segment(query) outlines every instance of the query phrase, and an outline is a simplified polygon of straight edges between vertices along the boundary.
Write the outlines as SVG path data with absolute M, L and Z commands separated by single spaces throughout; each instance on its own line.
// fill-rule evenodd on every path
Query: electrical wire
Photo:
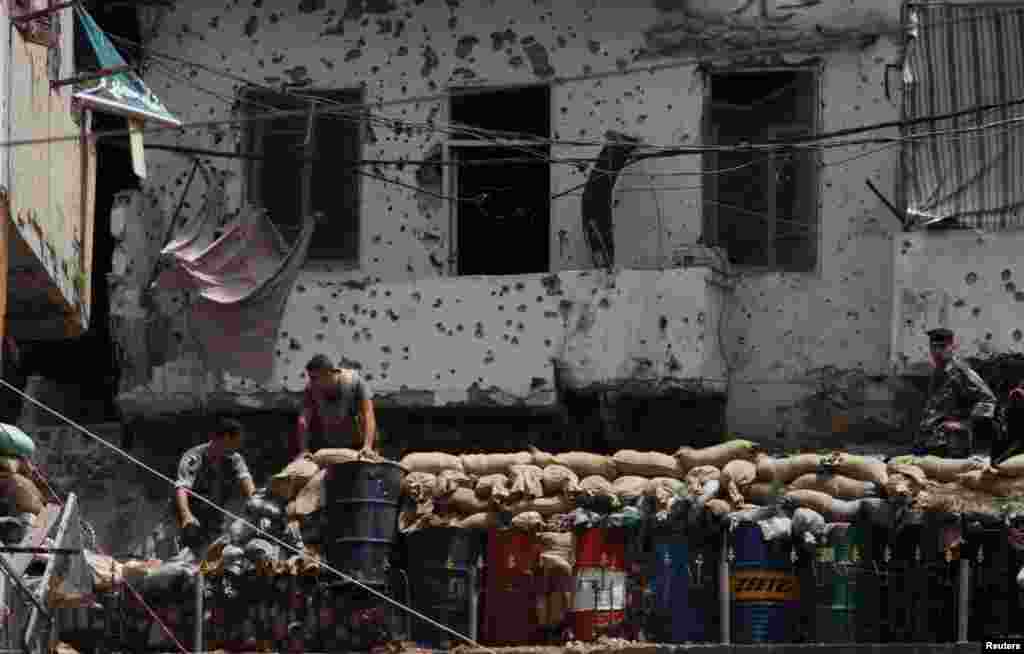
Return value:
M 177 489 L 175 481 L 117 446 L 107 441 L 61 413 L 20 390 L 0 377 L 0 384 L 25 399 L 88 436 L 102 445 Z M 320 567 L 334 574 L 343 581 L 354 585 L 397 608 L 410 614 L 478 649 L 497 654 L 493 649 L 481 645 L 469 637 L 429 617 L 346 574 L 321 560 Z M 263 538 L 276 544 L 308 561 L 314 561 L 308 554 L 250 522 L 189 489 L 183 489 L 190 498 L 198 500 L 225 516 L 250 527 Z

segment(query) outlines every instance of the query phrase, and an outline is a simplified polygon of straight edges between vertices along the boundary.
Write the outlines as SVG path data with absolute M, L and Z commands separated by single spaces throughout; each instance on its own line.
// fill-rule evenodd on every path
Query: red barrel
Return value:
M 482 638 L 487 645 L 522 645 L 536 642 L 538 634 L 538 622 L 535 607 L 538 593 L 537 582 L 541 544 L 534 536 L 519 531 L 491 529 L 488 535 L 487 556 L 486 601 L 481 626 Z
M 576 640 L 591 641 L 601 635 L 615 635 L 621 628 L 625 619 L 626 596 L 625 531 L 621 529 L 592 528 L 579 532 L 576 539 L 575 592 L 573 602 L 572 627 Z

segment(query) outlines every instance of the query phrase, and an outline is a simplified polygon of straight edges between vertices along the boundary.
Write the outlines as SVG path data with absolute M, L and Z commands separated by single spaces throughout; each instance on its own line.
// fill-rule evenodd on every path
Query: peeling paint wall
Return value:
M 896 309 L 893 322 L 892 367 L 897 374 L 926 374 L 930 373 L 925 330 L 947 326 L 956 333 L 962 356 L 983 358 L 1006 352 L 1018 353 L 1024 351 L 1024 274 L 1019 262 L 1024 236 L 1017 232 L 984 233 L 972 231 L 936 231 L 901 234 L 894 244 L 896 267 L 894 290 Z
M 80 116 L 74 116 L 71 101 L 72 87 L 49 88 L 55 77 L 66 78 L 74 74 L 74 18 L 72 10 L 58 12 L 61 28 L 59 48 L 52 48 L 26 41 L 16 29 L 10 29 L 9 119 L 10 127 L 4 139 L 36 141 L 4 150 L 10 166 L 9 188 L 12 219 L 17 233 L 30 250 L 43 279 L 38 293 L 32 292 L 33 278 L 15 271 L 12 281 L 12 304 L 52 304 L 68 315 L 63 337 L 76 335 L 88 327 L 91 298 L 91 271 L 96 163 L 95 145 L 72 137 L 81 135 Z M 48 337 L 39 330 L 26 334 L 23 325 L 15 324 L 12 329 L 16 336 L 35 339 Z M 12 321 L 20 317 L 12 312 Z
M 363 178 L 360 267 L 351 271 L 318 262 L 307 266 L 291 299 L 279 343 L 281 367 L 273 389 L 250 388 L 252 399 L 301 387 L 300 365 L 313 352 L 321 350 L 361 364 L 387 393 L 424 403 L 532 402 L 550 391 L 554 356 L 571 362 L 572 372 L 588 382 L 668 378 L 704 378 L 704 384 L 725 383 L 719 341 L 731 371 L 729 428 L 751 436 L 833 432 L 805 404 L 817 396 L 821 370 L 838 370 L 838 379 L 873 378 L 887 370 L 892 304 L 892 237 L 897 222 L 863 183 L 870 178 L 888 197 L 895 197 L 896 150 L 836 149 L 823 152 L 820 179 L 819 267 L 814 273 L 744 275 L 729 303 L 704 280 L 708 271 L 658 270 L 671 265 L 673 253 L 694 243 L 702 232 L 699 159 L 685 157 L 629 167 L 616 192 L 615 227 L 619 266 L 640 271 L 585 275 L 593 263 L 584 239 L 578 192 L 551 201 L 550 268 L 565 297 L 549 297 L 543 275 L 508 278 L 446 278 L 452 224 L 449 204 L 401 186 Z M 899 118 L 897 75 L 886 98 L 886 65 L 899 61 L 898 4 L 876 0 L 793 4 L 783 12 L 768 3 L 738 3 L 733 8 L 705 2 L 595 3 L 460 1 L 352 2 L 344 9 L 317 2 L 190 3 L 164 15 L 152 48 L 270 86 L 287 82 L 317 90 L 361 86 L 379 114 L 417 123 L 447 120 L 448 108 L 442 94 L 450 86 L 552 82 L 552 137 L 594 143 L 553 146 L 552 157 L 594 157 L 610 129 L 640 138 L 649 146 L 700 143 L 705 89 L 697 51 L 725 65 L 739 48 L 777 51 L 742 63 L 760 66 L 802 62 L 817 54 L 821 72 L 820 129 L 828 131 Z M 154 67 L 146 81 L 186 122 L 231 116 L 217 94 L 231 99 L 241 85 L 182 65 L 175 80 Z M 369 159 L 421 159 L 438 152 L 444 134 L 427 130 L 393 130 L 374 124 L 362 156 Z M 147 198 L 155 207 L 154 231 L 176 205 L 190 164 L 183 156 L 150 151 Z M 887 415 L 895 391 L 884 384 L 859 393 L 862 407 L 845 418 L 848 431 L 876 419 L 895 429 L 900 418 Z M 184 133 L 167 140 L 184 146 L 233 150 L 242 147 L 242 131 L 232 125 Z M 211 160 L 224 171 L 232 209 L 242 202 L 244 166 L 238 162 Z M 551 188 L 555 194 L 587 180 L 587 167 L 552 165 Z M 380 172 L 412 187 L 424 181 L 415 166 L 382 167 Z M 210 380 L 203 392 L 243 394 L 243 380 Z M 145 387 L 126 394 L 136 409 L 154 401 Z M 186 200 L 186 214 L 201 206 L 201 189 Z M 683 188 L 634 191 L 642 185 Z

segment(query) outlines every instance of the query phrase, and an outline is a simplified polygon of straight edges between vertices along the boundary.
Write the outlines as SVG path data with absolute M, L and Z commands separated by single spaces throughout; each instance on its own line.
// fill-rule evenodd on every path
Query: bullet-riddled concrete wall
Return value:
M 898 6 L 879 0 L 817 3 L 777 10 L 756 2 L 724 7 L 679 2 L 581 3 L 432 0 L 425 2 L 348 2 L 344 9 L 324 2 L 190 3 L 168 13 L 142 12 L 155 34 L 152 50 L 228 71 L 233 80 L 184 64 L 151 67 L 146 81 L 186 122 L 228 118 L 242 78 L 271 86 L 286 82 L 320 90 L 361 86 L 377 114 L 415 123 L 447 120 L 447 86 L 551 83 L 552 157 L 594 157 L 609 129 L 638 137 L 648 145 L 699 144 L 705 88 L 698 50 L 718 64 L 813 64 L 820 69 L 820 128 L 829 131 L 899 118 L 898 74 L 886 83 L 887 65 L 899 62 Z M 888 368 L 892 283 L 891 240 L 897 222 L 864 184 L 869 178 L 888 196 L 895 197 L 897 151 L 862 145 L 823 151 L 820 179 L 819 266 L 812 274 L 745 274 L 725 312 L 721 341 L 730 362 L 730 420 L 733 430 L 755 436 L 783 432 L 823 434 L 861 424 L 894 429 L 900 418 L 890 413 L 892 388 L 873 379 Z M 480 320 L 494 350 L 520 342 L 494 361 L 516 371 L 504 392 L 521 393 L 534 377 L 546 378 L 552 325 L 561 321 L 544 302 L 536 304 L 538 274 L 519 302 L 500 292 L 507 282 L 444 281 L 451 239 L 449 205 L 403 186 L 363 177 L 359 268 L 311 266 L 301 275 L 283 328 L 303 352 L 290 356 L 288 388 L 300 360 L 333 338 L 341 353 L 390 346 L 390 355 L 376 354 L 372 367 L 389 358 L 393 384 L 404 378 L 457 379 L 455 397 L 464 398 L 478 378 L 492 376 L 484 349 L 471 339 Z M 681 174 L 647 200 L 619 201 L 615 231 L 625 245 L 620 264 L 644 269 L 668 264 L 672 253 L 697 240 L 701 224 L 699 158 L 685 157 L 663 164 Z M 457 299 L 476 302 L 462 321 L 467 347 L 433 351 L 418 344 L 436 337 L 417 330 L 391 336 L 387 307 L 418 291 L 432 313 L 434 301 L 456 312 L 438 322 L 457 333 Z M 550 267 L 570 289 L 578 272 L 594 266 L 583 235 L 579 193 L 551 200 Z M 146 191 L 156 216 L 172 213 L 188 175 L 189 161 L 182 156 L 149 150 Z M 369 159 L 423 159 L 445 136 L 433 130 L 392 130 L 375 123 L 362 155 Z M 164 137 L 165 141 L 191 147 L 234 150 L 243 146 L 241 129 L 228 124 Z M 633 330 L 626 311 L 597 318 L 626 322 L 605 328 L 605 350 L 635 350 L 651 326 Z M 241 204 L 244 170 L 242 163 L 211 159 L 225 173 L 230 208 Z M 586 181 L 587 167 L 552 165 L 551 188 L 554 194 Z M 377 318 L 352 313 L 363 286 L 394 294 L 377 300 Z M 678 306 L 679 343 L 693 341 L 705 331 L 692 323 L 703 300 L 689 312 Z M 406 185 L 417 185 L 415 167 L 381 166 L 380 173 Z M 335 322 L 341 314 L 374 330 L 372 346 L 354 338 L 364 330 Z M 203 190 L 199 184 L 186 202 L 186 214 L 200 206 Z M 820 397 L 844 394 L 842 411 L 831 410 Z M 631 238 L 626 225 L 635 220 L 641 233 Z M 670 358 L 661 351 L 653 366 L 669 365 Z M 653 275 L 652 284 L 669 283 L 673 276 Z M 193 384 L 202 371 L 177 376 Z M 729 54 L 754 49 L 759 59 Z M 642 312 L 658 293 L 635 305 Z M 324 317 L 335 333 L 324 332 Z
M 894 290 L 897 305 L 894 323 L 893 369 L 898 374 L 926 374 L 930 371 L 925 330 L 946 326 L 955 331 L 963 356 L 983 358 L 1000 353 L 1020 353 L 1024 348 L 1024 286 L 1019 254 L 1024 244 L 1024 235 L 1015 232 L 985 233 L 970 231 L 939 231 L 902 234 L 894 245 L 896 266 Z

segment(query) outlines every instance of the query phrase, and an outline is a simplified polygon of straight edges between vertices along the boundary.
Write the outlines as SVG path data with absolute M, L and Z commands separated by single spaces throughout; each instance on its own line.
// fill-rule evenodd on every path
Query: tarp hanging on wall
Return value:
M 170 257 L 172 265 L 159 276 L 153 285 L 160 290 L 189 290 L 195 295 L 188 314 L 190 329 L 202 348 L 205 362 L 211 369 L 227 372 L 259 382 L 266 382 L 272 376 L 277 333 L 291 289 L 305 260 L 315 225 L 314 217 L 307 217 L 294 247 L 289 248 L 264 210 L 248 207 L 221 227 L 223 205 L 218 195 L 192 220 L 180 225 L 161 254 Z
M 1024 185 L 1020 180 L 1020 171 L 1024 170 L 1024 107 L 1018 103 L 955 118 L 925 122 L 904 130 L 904 136 L 991 125 L 984 129 L 957 134 L 923 136 L 906 144 L 907 206 L 910 220 L 918 226 L 948 220 L 963 227 L 995 230 L 1024 228 Z M 905 76 L 906 87 L 905 104 L 908 119 L 953 113 L 980 106 L 1011 102 L 1024 97 L 1024 6 L 1017 4 L 960 5 L 936 4 L 909 5 L 914 34 L 908 46 Z

